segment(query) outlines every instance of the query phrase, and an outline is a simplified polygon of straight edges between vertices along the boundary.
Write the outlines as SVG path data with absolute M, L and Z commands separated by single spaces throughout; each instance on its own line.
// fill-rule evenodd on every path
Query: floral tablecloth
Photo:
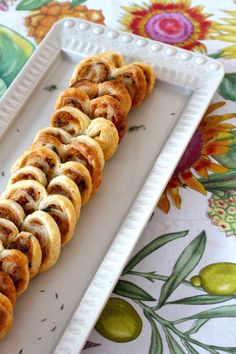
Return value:
M 84 349 L 88 353 L 105 354 L 134 354 L 236 353 L 236 294 L 236 124 L 236 8 L 236 1 L 230 0 L 219 1 L 203 0 L 148 0 L 144 1 L 120 0 L 81 0 L 61 1 L 39 0 L 0 0 L 0 96 L 4 93 L 50 28 L 57 20 L 69 16 L 83 18 L 187 49 L 200 52 L 220 60 L 225 67 L 226 74 L 220 87 L 169 183 L 133 254 Z

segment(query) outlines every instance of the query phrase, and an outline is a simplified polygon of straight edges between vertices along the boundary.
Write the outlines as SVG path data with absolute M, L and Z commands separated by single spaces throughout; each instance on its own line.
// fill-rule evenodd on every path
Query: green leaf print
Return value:
M 28 59 L 32 54 L 34 50 L 34 46 L 26 39 L 14 31 L 0 24 L 0 80 L 0 92 L 3 93 L 6 89 L 12 82 L 16 76 L 22 68 Z
M 151 326 L 152 330 L 150 347 L 149 348 L 149 354 L 162 354 L 163 352 L 163 348 L 161 336 L 157 327 L 154 321 L 148 312 L 144 311 L 144 314 L 147 318 Z
M 222 82 L 219 88 L 219 92 L 221 96 L 222 96 L 226 99 L 233 101 L 236 101 L 236 73 L 226 73 Z
M 52 1 L 53 0 L 23 0 L 17 5 L 16 10 L 23 11 L 29 11 L 36 10 L 40 8 L 45 5 L 46 5 Z
M 187 276 L 195 267 L 198 263 L 202 257 L 205 247 L 206 239 L 206 235 L 204 231 L 203 231 L 187 246 L 181 254 L 174 266 L 172 273 L 168 279 L 162 287 L 160 297 L 158 303 L 158 307 L 162 307 L 166 301 L 172 293 L 182 282 Z
M 208 295 L 198 295 L 196 296 L 188 297 L 170 302 L 166 303 L 167 304 L 174 304 L 193 305 L 204 305 L 215 304 L 228 301 L 235 298 L 235 296 L 234 295 L 230 296 L 226 296 Z
M 198 331 L 204 324 L 208 322 L 208 319 L 198 319 L 200 320 L 196 320 L 188 331 L 187 331 L 184 333 L 188 335 L 193 334 L 198 332 Z
M 119 280 L 113 292 L 114 293 L 118 295 L 126 297 L 137 300 L 148 301 L 155 301 L 155 299 L 145 291 L 136 285 L 128 281 L 123 280 Z
M 176 321 L 174 321 L 175 324 L 180 323 L 194 319 L 206 319 L 219 318 L 223 318 L 232 317 L 230 318 L 236 317 L 236 305 L 229 305 L 225 306 L 222 306 L 211 309 L 195 314 L 191 316 L 180 319 Z
M 172 354 L 185 354 L 185 353 L 181 347 L 175 339 L 167 329 L 165 329 L 166 340 L 169 348 L 169 353 Z
M 183 341 L 184 346 L 185 346 L 188 351 L 188 354 L 199 354 L 199 352 L 194 349 L 187 341 Z
M 155 239 L 147 245 L 132 258 L 124 269 L 122 275 L 125 275 L 146 257 L 157 250 L 158 249 L 171 241 L 179 238 L 184 237 L 187 235 L 188 231 L 181 231 L 183 232 L 179 232 L 167 234 L 161 236 Z

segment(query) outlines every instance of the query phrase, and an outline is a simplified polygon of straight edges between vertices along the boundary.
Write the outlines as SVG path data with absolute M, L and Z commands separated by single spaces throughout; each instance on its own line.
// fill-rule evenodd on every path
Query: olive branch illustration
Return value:
M 158 312 L 162 307 L 174 304 L 191 305 L 212 305 L 228 301 L 236 298 L 235 294 L 229 295 L 220 295 L 202 294 L 183 298 L 169 302 L 167 301 L 171 295 L 180 284 L 193 288 L 198 291 L 205 291 L 200 287 L 196 287 L 186 278 L 194 269 L 201 259 L 204 253 L 206 242 L 206 233 L 203 231 L 187 245 L 178 258 L 174 266 L 170 276 L 158 274 L 154 271 L 150 272 L 139 272 L 134 270 L 134 267 L 142 261 L 146 257 L 166 244 L 175 240 L 186 236 L 189 231 L 182 231 L 163 235 L 155 239 L 148 244 L 131 259 L 123 271 L 122 276 L 131 275 L 144 278 L 151 282 L 160 281 L 164 283 L 161 289 L 160 298 L 156 300 L 144 290 L 135 284 L 129 281 L 121 279 L 118 282 L 113 292 L 115 294 L 130 299 L 140 306 L 151 327 L 151 338 L 149 354 L 163 354 L 163 344 L 161 335 L 159 330 L 161 327 L 165 335 L 165 339 L 169 349 L 170 354 L 184 354 L 186 349 L 189 354 L 198 354 L 196 347 L 204 349 L 210 353 L 215 354 L 220 354 L 219 350 L 228 353 L 236 353 L 236 347 L 226 347 L 207 344 L 193 338 L 192 335 L 197 333 L 201 327 L 205 325 L 210 320 L 214 318 L 232 317 L 236 317 L 236 305 L 232 304 L 224 306 L 215 307 L 195 314 L 191 316 L 172 321 L 163 318 Z M 190 321 L 194 321 L 190 328 L 186 331 L 182 331 L 178 328 L 178 324 Z M 148 303 L 157 301 L 156 306 L 149 306 Z

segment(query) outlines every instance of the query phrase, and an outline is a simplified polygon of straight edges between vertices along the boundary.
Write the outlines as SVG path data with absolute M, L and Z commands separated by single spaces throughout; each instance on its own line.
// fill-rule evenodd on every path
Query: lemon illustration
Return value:
M 138 337 L 142 329 L 142 321 L 140 317 L 136 311 L 127 301 L 117 298 L 110 298 L 107 303 L 99 319 L 96 324 L 95 329 L 104 337 L 114 342 L 118 342 L 119 343 L 132 341 Z
M 223 262 L 221 263 L 217 263 L 211 264 L 205 267 L 200 271 L 198 276 L 191 277 L 191 283 L 195 286 L 201 286 L 207 293 L 215 295 L 231 295 L 236 292 L 236 264 L 232 263 Z

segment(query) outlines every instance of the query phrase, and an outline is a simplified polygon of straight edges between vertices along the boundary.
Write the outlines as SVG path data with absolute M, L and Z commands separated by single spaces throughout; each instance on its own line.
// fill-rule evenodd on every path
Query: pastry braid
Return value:
M 118 53 L 109 51 L 102 54 L 90 57 L 80 62 L 76 67 L 70 82 L 71 87 L 63 91 L 58 98 L 50 122 L 50 127 L 43 128 L 37 134 L 30 148 L 18 158 L 12 167 L 12 175 L 8 183 L 6 190 L 2 193 L 0 201 L 0 338 L 7 334 L 12 325 L 13 317 L 13 310 L 16 300 L 27 288 L 30 279 L 52 267 L 58 260 L 62 246 L 69 242 L 73 235 L 76 223 L 80 216 L 81 207 L 87 203 L 97 192 L 101 183 L 103 170 L 105 162 L 113 156 L 121 139 L 125 134 L 127 123 L 127 115 L 131 108 L 136 107 L 153 91 L 155 76 L 150 66 L 140 62 L 125 65 L 123 57 Z

